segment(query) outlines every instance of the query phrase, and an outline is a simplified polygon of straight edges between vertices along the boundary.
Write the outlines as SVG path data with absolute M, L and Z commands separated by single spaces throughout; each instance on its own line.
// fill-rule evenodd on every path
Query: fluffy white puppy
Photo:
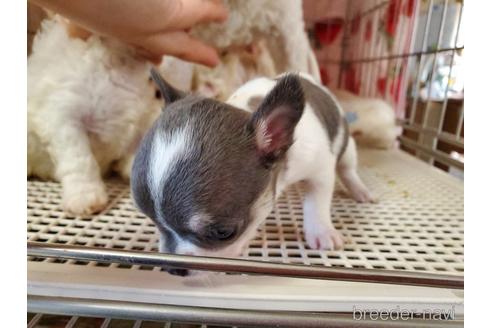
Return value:
M 85 40 L 69 37 L 64 24 L 58 19 L 44 21 L 33 43 L 33 51 L 28 61 L 28 175 L 61 182 L 63 190 L 63 209 L 74 214 L 89 214 L 104 209 L 108 199 L 102 177 L 112 169 L 128 180 L 135 150 L 142 136 L 160 112 L 161 103 L 156 97 L 156 89 L 149 79 L 150 63 L 136 57 L 133 50 L 114 40 L 93 36 Z

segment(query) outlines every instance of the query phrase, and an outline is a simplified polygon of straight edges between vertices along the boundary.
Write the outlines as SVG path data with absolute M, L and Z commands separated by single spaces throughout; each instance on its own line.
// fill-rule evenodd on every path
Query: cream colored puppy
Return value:
M 142 136 L 159 113 L 160 102 L 156 97 L 156 90 L 149 78 L 150 64 L 136 57 L 131 49 L 114 40 L 91 36 L 86 41 L 69 37 L 63 23 L 55 19 L 43 22 L 41 31 L 35 37 L 32 54 L 28 59 L 28 175 L 61 182 L 63 190 L 63 209 L 74 214 L 89 214 L 103 209 L 107 203 L 108 198 L 102 176 L 113 169 L 125 178 L 129 178 L 134 152 Z
M 401 129 L 397 126 L 396 121 L 395 113 L 391 105 L 382 99 L 361 97 L 344 90 L 334 90 L 333 93 L 337 98 L 346 116 L 349 123 L 349 129 L 351 134 L 359 146 L 374 148 L 387 149 L 393 148 L 396 144 L 397 136 L 401 133 Z

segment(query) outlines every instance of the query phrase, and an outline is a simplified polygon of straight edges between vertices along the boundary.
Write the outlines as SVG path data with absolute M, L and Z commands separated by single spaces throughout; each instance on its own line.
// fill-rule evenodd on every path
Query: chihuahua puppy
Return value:
M 186 94 L 172 87 L 153 69 L 152 75 L 166 101 L 166 106 L 139 146 L 132 169 L 131 188 L 137 207 L 154 221 L 160 232 L 160 251 L 180 254 L 229 257 L 238 256 L 271 211 L 276 197 L 289 185 L 302 180 L 307 181 L 308 189 L 304 202 L 304 232 L 307 243 L 311 249 L 338 249 L 343 246 L 344 236 L 333 227 L 330 211 L 337 171 L 343 183 L 354 198 L 361 202 L 371 201 L 372 197 L 356 172 L 357 160 L 355 144 L 349 134 L 342 110 L 333 96 L 307 75 L 286 74 L 275 79 L 261 78 L 248 82 L 237 90 L 226 103 L 194 95 Z M 188 275 L 189 271 L 181 269 L 169 269 L 171 274 Z

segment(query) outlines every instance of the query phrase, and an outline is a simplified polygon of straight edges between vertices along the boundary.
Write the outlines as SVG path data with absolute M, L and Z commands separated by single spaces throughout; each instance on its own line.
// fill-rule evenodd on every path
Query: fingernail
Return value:
M 219 64 L 220 60 L 218 56 L 219 55 L 216 55 L 210 58 L 210 66 L 213 67 L 217 66 Z

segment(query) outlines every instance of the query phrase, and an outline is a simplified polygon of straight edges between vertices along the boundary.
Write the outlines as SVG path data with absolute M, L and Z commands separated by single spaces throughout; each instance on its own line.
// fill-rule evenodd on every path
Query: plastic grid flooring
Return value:
M 28 323 L 27 328 L 51 328 L 55 327 L 60 328 L 220 328 L 241 328 L 234 326 L 221 326 L 202 324 L 195 324 L 171 322 L 159 322 L 136 320 L 128 320 L 108 318 L 87 317 L 55 315 L 36 313 L 28 313 Z
M 358 204 L 346 195 L 338 184 L 332 207 L 333 222 L 350 240 L 341 251 L 321 251 L 309 249 L 304 240 L 302 229 L 302 204 L 303 184 L 298 184 L 291 187 L 281 196 L 272 212 L 245 253 L 246 258 L 298 264 L 343 267 L 407 270 L 414 270 L 452 274 L 464 274 L 463 213 L 463 183 L 399 151 L 381 151 L 365 150 L 360 153 L 360 169 L 361 177 L 379 200 L 377 204 Z M 28 241 L 33 241 L 132 250 L 157 251 L 158 233 L 152 221 L 136 210 L 130 197 L 128 185 L 117 181 L 107 182 L 111 201 L 106 210 L 99 214 L 89 217 L 75 217 L 65 214 L 60 207 L 60 184 L 51 182 L 28 181 L 27 228 Z M 160 268 L 29 257 L 28 261 L 40 261 L 68 265 L 93 265 L 113 268 L 143 270 L 160 270 Z

